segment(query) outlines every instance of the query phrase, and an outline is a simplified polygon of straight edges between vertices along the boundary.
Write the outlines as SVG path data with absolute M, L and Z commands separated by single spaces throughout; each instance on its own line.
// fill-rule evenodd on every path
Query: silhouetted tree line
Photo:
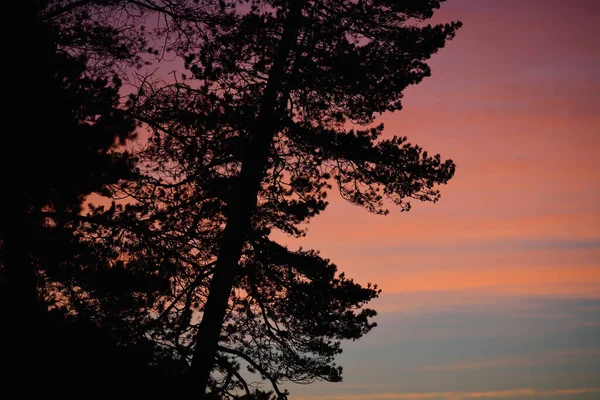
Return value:
M 314 250 L 292 250 L 274 241 L 270 232 L 279 231 L 298 238 L 306 233 L 305 224 L 327 207 L 327 193 L 336 189 L 344 199 L 377 214 L 386 214 L 385 200 L 407 211 L 411 200 L 438 201 L 437 185 L 449 182 L 455 165 L 408 142 L 406 137 L 382 136 L 383 126 L 374 124 L 376 113 L 400 110 L 403 90 L 431 74 L 426 60 L 455 35 L 459 22 L 431 26 L 424 23 L 441 3 L 436 0 L 37 0 L 18 5 L 23 38 L 13 50 L 19 65 L 35 66 L 10 92 L 18 125 L 1 136 L 3 205 L 0 218 L 2 331 L 4 378 L 25 381 L 20 391 L 82 396 L 92 394 L 149 396 L 186 394 L 215 398 L 286 398 L 285 382 L 341 381 L 343 369 L 334 362 L 344 340 L 357 340 L 373 328 L 375 311 L 365 306 L 380 293 L 377 286 L 356 284 Z M 147 73 L 173 56 L 181 59 L 186 72 L 165 76 Z M 84 213 L 82 204 L 92 192 L 113 200 L 109 207 L 91 203 Z M 125 152 L 137 132 L 145 133 L 140 147 Z

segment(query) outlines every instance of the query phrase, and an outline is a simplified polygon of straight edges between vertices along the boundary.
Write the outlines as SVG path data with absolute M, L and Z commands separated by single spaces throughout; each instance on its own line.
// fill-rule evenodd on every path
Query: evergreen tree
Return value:
M 438 201 L 437 184 L 445 184 L 454 174 L 454 163 L 429 154 L 403 137 L 382 138 L 383 126 L 374 124 L 376 113 L 400 110 L 403 88 L 419 82 L 431 72 L 425 61 L 455 35 L 460 23 L 429 26 L 421 22 L 431 17 L 439 1 L 319 1 L 219 3 L 221 8 L 213 11 L 213 24 L 200 32 L 195 47 L 179 49 L 192 76 L 169 85 L 145 83 L 133 100 L 136 115 L 155 131 L 146 152 L 139 156 L 145 178 L 121 189 L 136 200 L 137 206 L 112 209 L 115 217 L 134 227 L 129 230 L 130 265 L 147 266 L 152 264 L 143 253 L 158 261 L 155 272 L 173 282 L 170 294 L 158 300 L 159 319 L 150 323 L 158 340 L 168 343 L 191 363 L 189 390 L 203 392 L 206 385 L 221 396 L 235 396 L 235 387 L 252 393 L 238 367 L 245 365 L 271 382 L 277 396 L 284 397 L 277 386 L 283 381 L 308 382 L 317 379 L 339 381 L 341 370 L 333 363 L 342 339 L 357 339 L 372 328 L 374 311 L 361 308 L 379 293 L 375 287 L 364 288 L 336 273 L 334 266 L 312 251 L 292 251 L 273 242 L 268 236 L 274 228 L 292 235 L 304 235 L 303 224 L 325 209 L 327 191 L 335 187 L 345 199 L 378 214 L 388 213 L 383 202 L 388 199 L 404 210 L 411 208 L 409 200 Z
M 331 177 L 345 199 L 375 212 L 383 212 L 381 200 L 385 197 L 407 208 L 406 197 L 435 201 L 440 197 L 433 185 L 448 182 L 454 171 L 454 163 L 430 156 L 418 147 L 407 144 L 405 138 L 379 139 L 383 127 L 355 131 L 345 129 L 348 122 L 366 125 L 373 123 L 375 113 L 400 110 L 403 89 L 431 74 L 425 61 L 453 37 L 460 23 L 431 26 L 416 23 L 432 16 L 440 1 L 367 1 L 321 0 L 270 1 L 252 0 L 245 9 L 222 2 L 223 20 L 208 32 L 209 38 L 187 56 L 187 63 L 199 83 L 199 90 L 228 110 L 225 120 L 242 140 L 241 153 L 223 214 L 226 220 L 197 337 L 191 369 L 194 385 L 203 393 L 216 359 L 223 325 L 245 247 L 255 230 L 253 222 L 268 210 L 284 230 L 294 232 L 292 226 L 307 219 L 325 207 L 323 189 L 328 187 Z
M 409 143 L 405 137 L 382 137 L 384 126 L 375 124 L 375 114 L 401 109 L 402 90 L 430 75 L 427 59 L 453 37 L 460 24 L 424 25 L 441 1 L 343 0 L 269 0 L 196 2 L 183 0 L 164 2 L 129 1 L 49 2 L 35 18 L 35 29 L 49 29 L 49 20 L 62 20 L 64 47 L 43 45 L 31 62 L 64 57 L 62 62 L 43 62 L 45 72 L 31 86 L 49 88 L 32 109 L 40 111 L 40 119 L 32 122 L 30 132 L 66 132 L 64 136 L 48 135 L 46 141 L 23 140 L 12 148 L 24 152 L 23 161 L 37 165 L 43 180 L 20 168 L 11 181 L 17 219 L 2 216 L 2 265 L 9 288 L 11 265 L 32 266 L 13 270 L 43 277 L 41 291 L 51 305 L 101 329 L 116 347 L 134 349 L 140 372 L 150 379 L 158 371 L 182 391 L 203 396 L 207 391 L 217 398 L 268 398 L 272 394 L 250 384 L 247 373 L 256 373 L 269 382 L 276 397 L 285 398 L 281 382 L 340 381 L 341 369 L 333 360 L 341 351 L 341 339 L 357 339 L 373 328 L 374 310 L 363 307 L 380 292 L 375 286 L 363 287 L 337 272 L 336 266 L 313 250 L 291 250 L 273 241 L 269 234 L 276 229 L 294 236 L 305 235 L 304 224 L 327 207 L 327 192 L 337 189 L 344 199 L 378 214 L 386 214 L 385 199 L 408 211 L 411 200 L 438 201 L 437 185 L 447 183 L 454 173 L 454 164 Z M 184 59 L 189 73 L 170 84 L 145 78 L 126 106 L 118 102 L 119 79 L 106 79 L 121 67 L 146 62 L 147 41 L 165 34 L 165 30 L 145 31 L 135 25 L 118 25 L 123 11 L 140 10 L 139 18 L 158 12 L 174 23 L 166 31 L 177 33 L 168 46 Z M 135 155 L 135 170 L 128 155 L 113 153 L 114 138 L 131 138 L 135 120 L 152 131 L 147 147 Z M 88 216 L 79 216 L 82 198 L 95 190 L 129 203 L 92 208 Z M 35 284 L 12 291 L 13 297 L 40 292 L 39 280 L 14 279 Z M 97 46 L 81 44 L 86 32 L 95 32 L 107 42 Z M 78 133 L 98 129 L 92 144 Z M 12 251 L 11 243 L 27 243 L 26 251 Z M 64 232 L 65 246 L 56 246 L 57 232 Z M 63 143 L 80 143 L 67 151 Z M 36 150 L 26 154 L 25 144 Z M 186 372 L 185 384 L 177 379 Z
M 39 378 L 49 373 L 49 354 L 59 356 L 65 349 L 55 333 L 64 326 L 56 322 L 57 313 L 49 314 L 45 300 L 47 279 L 60 275 L 64 263 L 83 249 L 74 235 L 84 197 L 93 192 L 103 192 L 108 185 L 133 176 L 134 170 L 130 155 L 117 150 L 128 140 L 134 137 L 135 122 L 119 110 L 121 80 L 105 67 L 102 71 L 91 69 L 90 58 L 95 52 L 77 52 L 71 45 L 70 30 L 44 18 L 45 1 L 18 2 L 21 29 L 25 32 L 11 52 L 21 67 L 35 71 L 22 78 L 8 83 L 9 115 L 13 123 L 0 140 L 0 160 L 3 177 L 3 206 L 0 211 L 0 301 L 3 320 L 3 364 L 13 364 L 5 370 L 19 375 Z M 132 58 L 123 52 L 99 45 L 116 61 Z M 107 32 L 91 37 L 79 36 L 80 45 L 87 40 L 95 45 Z M 57 368 L 65 365 L 60 358 L 50 357 Z

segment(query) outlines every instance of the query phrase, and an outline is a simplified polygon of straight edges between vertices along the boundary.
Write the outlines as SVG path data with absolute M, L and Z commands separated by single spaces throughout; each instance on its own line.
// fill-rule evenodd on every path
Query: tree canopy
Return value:
M 437 186 L 448 182 L 454 174 L 454 163 L 429 154 L 403 136 L 389 136 L 375 115 L 400 110 L 403 90 L 430 75 L 427 60 L 454 36 L 461 23 L 425 25 L 441 1 L 344 0 L 150 1 L 51 1 L 43 3 L 32 18 L 39 46 L 32 53 L 44 68 L 34 86 L 47 88 L 32 107 L 41 117 L 27 129 L 34 139 L 24 135 L 10 148 L 29 153 L 22 159 L 38 167 L 19 170 L 12 181 L 20 219 L 2 217 L 3 267 L 6 285 L 26 281 L 10 275 L 10 270 L 36 275 L 34 289 L 46 299 L 45 307 L 101 330 L 113 347 L 134 349 L 147 377 L 164 372 L 185 392 L 226 398 L 286 398 L 282 382 L 309 383 L 315 380 L 341 381 L 343 369 L 334 362 L 344 340 L 357 340 L 373 328 L 375 311 L 365 306 L 380 293 L 376 285 L 363 286 L 348 278 L 315 250 L 291 249 L 273 240 L 272 231 L 302 237 L 311 218 L 327 209 L 327 193 L 336 189 L 344 199 L 377 214 L 385 214 L 390 203 L 407 212 L 411 199 L 436 202 L 440 196 Z M 167 53 L 181 58 L 185 71 L 162 77 L 130 73 L 143 65 L 160 64 Z M 136 125 L 148 138 L 134 154 L 118 152 L 115 144 L 131 139 Z M 80 213 L 83 198 L 94 191 L 114 200 L 110 206 L 90 205 L 89 214 Z M 64 231 L 65 252 L 52 261 L 47 245 L 56 242 L 57 230 Z M 132 89 L 126 102 L 119 97 L 123 78 Z M 151 21 L 150 15 L 165 23 L 146 28 L 140 21 Z M 269 383 L 268 389 L 253 383 L 253 373 Z M 25 291 L 17 284 L 13 299 Z M 15 251 L 19 243 L 26 243 L 25 251 Z

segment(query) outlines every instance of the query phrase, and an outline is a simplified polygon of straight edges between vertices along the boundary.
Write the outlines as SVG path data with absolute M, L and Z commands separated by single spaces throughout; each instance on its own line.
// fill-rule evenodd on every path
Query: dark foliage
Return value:
M 0 211 L 0 279 L 3 326 L 2 332 L 3 360 L 20 379 L 38 379 L 51 373 L 51 364 L 61 368 L 69 364 L 73 373 L 79 368 L 75 359 L 64 364 L 67 354 L 76 355 L 75 347 L 70 347 L 71 339 L 59 340 L 63 335 L 78 335 L 57 322 L 57 312 L 49 316 L 44 298 L 46 293 L 45 281 L 57 276 L 64 277 L 63 264 L 85 250 L 74 234 L 84 198 L 92 192 L 105 192 L 108 185 L 134 176 L 135 172 L 131 157 L 118 149 L 134 136 L 135 121 L 119 110 L 121 81 L 116 75 L 96 73 L 88 68 L 90 54 L 77 53 L 64 46 L 65 31 L 41 17 L 45 5 L 34 2 L 21 2 L 21 26 L 26 34 L 15 50 L 18 62 L 36 72 L 9 85 L 13 127 L 2 135 L 0 160 L 3 179 L 3 205 Z M 94 43 L 99 37 L 88 38 Z M 98 360 L 88 360 L 88 366 Z

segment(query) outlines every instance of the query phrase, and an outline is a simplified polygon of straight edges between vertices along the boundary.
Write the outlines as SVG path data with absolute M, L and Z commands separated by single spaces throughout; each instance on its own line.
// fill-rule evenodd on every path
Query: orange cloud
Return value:
M 517 356 L 505 357 L 484 360 L 472 361 L 450 364 L 426 366 L 420 369 L 424 371 L 445 371 L 468 370 L 474 370 L 492 368 L 518 367 L 518 368 L 539 366 L 544 365 L 577 364 L 584 362 L 596 361 L 600 355 L 600 348 L 593 348 L 591 349 L 578 349 L 572 350 L 554 351 L 542 353 L 522 354 Z
M 386 280 L 387 284 L 383 287 L 386 292 L 415 292 L 468 290 L 484 288 L 496 292 L 516 294 L 575 294 L 579 293 L 600 294 L 600 269 L 596 266 L 569 266 L 550 268 L 541 266 L 537 267 L 521 268 L 514 266 L 510 268 L 453 269 L 449 270 L 425 271 L 414 270 L 408 271 L 400 269 Z
M 446 245 L 475 240 L 497 240 L 514 238 L 533 239 L 547 238 L 578 239 L 593 239 L 600 238 L 600 213 L 585 213 L 567 212 L 561 215 L 548 215 L 513 217 L 494 216 L 494 212 L 501 212 L 502 210 L 490 210 L 488 215 L 468 214 L 467 209 L 461 214 L 461 208 L 439 204 L 439 209 L 415 210 L 401 215 L 377 216 L 356 210 L 352 210 L 348 204 L 336 204 L 321 217 L 316 219 L 309 227 L 308 237 L 297 243 L 318 248 L 329 243 L 345 244 L 349 246 L 368 243 L 405 245 L 412 244 L 442 244 Z M 287 239 L 291 243 L 297 242 Z M 453 216 L 452 211 L 458 214 Z

